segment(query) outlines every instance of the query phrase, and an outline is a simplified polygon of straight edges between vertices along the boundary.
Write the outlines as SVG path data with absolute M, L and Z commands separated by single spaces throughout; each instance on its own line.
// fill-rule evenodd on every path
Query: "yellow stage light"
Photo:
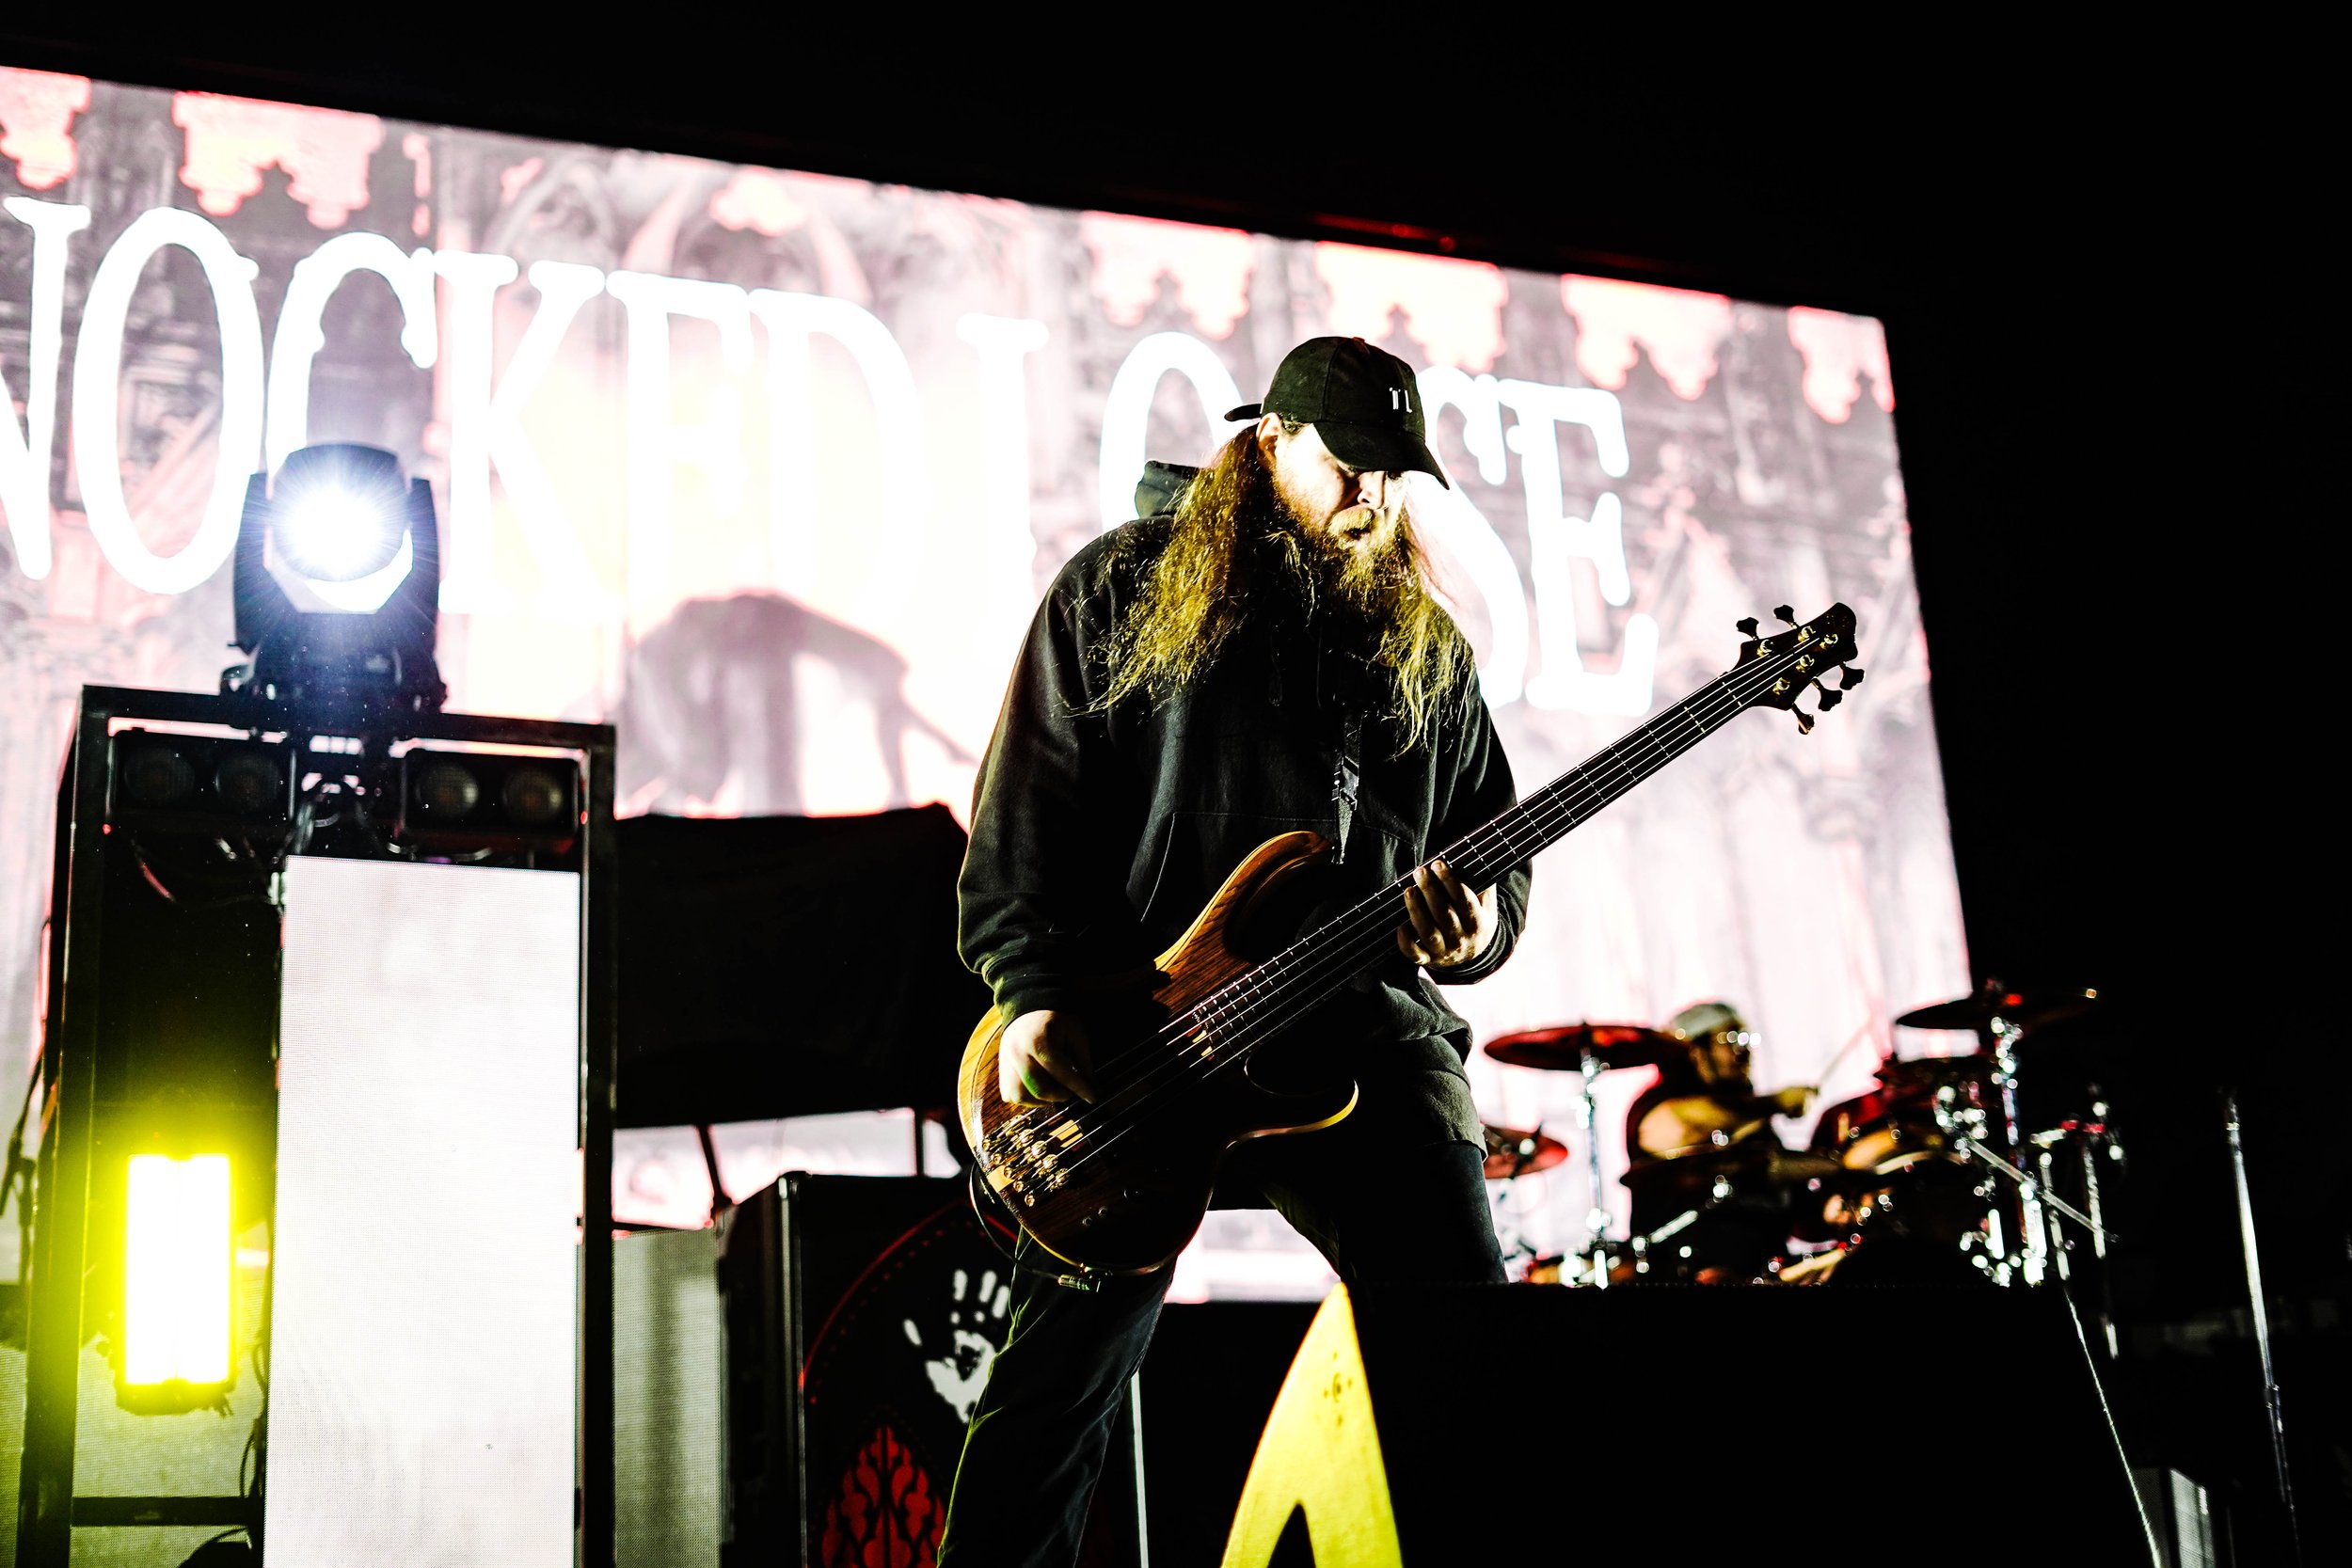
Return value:
M 123 1323 L 123 1383 L 135 1386 L 166 1384 L 217 1385 L 229 1381 L 231 1357 L 231 1236 L 230 1162 L 226 1155 L 208 1154 L 179 1161 L 161 1155 L 136 1155 L 129 1161 L 126 1212 L 125 1294 Z

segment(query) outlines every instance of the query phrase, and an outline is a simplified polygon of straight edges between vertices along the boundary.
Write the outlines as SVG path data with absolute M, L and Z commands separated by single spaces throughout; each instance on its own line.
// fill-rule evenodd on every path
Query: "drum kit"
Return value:
M 1646 1283 L 1978 1283 L 2027 1287 L 2072 1283 L 2088 1270 L 2099 1298 L 2107 1293 L 2104 1264 L 2115 1235 L 2106 1227 L 2101 1187 L 2124 1157 L 2103 1103 L 2092 1097 L 2086 1114 L 2038 1130 L 2019 1118 L 2019 1078 L 2032 1071 L 2038 1033 L 2093 1008 L 2097 993 L 2088 990 L 2018 991 L 1990 981 L 1969 995 L 1908 1011 L 1894 1022 L 1909 1029 L 1972 1033 L 1977 1048 L 1963 1053 L 1882 1061 L 1870 1089 L 1823 1109 L 1804 1150 L 1783 1147 L 1763 1117 L 1664 1157 L 1637 1159 L 1623 1178 L 1637 1214 L 1673 1216 L 1636 1234 L 1613 1235 L 1594 1131 L 1597 1082 L 1602 1074 L 1673 1061 L 1692 1049 L 1681 1037 L 1643 1026 L 1582 1023 L 1528 1031 L 1489 1040 L 1486 1053 L 1503 1064 L 1577 1075 L 1576 1125 L 1592 1194 L 1583 1251 L 1530 1261 L 1524 1277 L 1591 1289 Z M 1550 1168 L 1569 1159 L 1569 1147 L 1537 1130 L 1488 1128 L 1486 1177 L 1499 1182 Z

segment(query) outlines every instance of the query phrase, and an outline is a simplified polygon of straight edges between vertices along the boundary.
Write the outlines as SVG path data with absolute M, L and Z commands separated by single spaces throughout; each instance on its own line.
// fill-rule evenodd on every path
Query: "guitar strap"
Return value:
M 1334 770 L 1333 800 L 1338 823 L 1332 864 L 1344 864 L 1350 827 L 1356 805 L 1360 778 L 1360 753 L 1363 714 L 1352 702 L 1343 708 L 1340 738 Z

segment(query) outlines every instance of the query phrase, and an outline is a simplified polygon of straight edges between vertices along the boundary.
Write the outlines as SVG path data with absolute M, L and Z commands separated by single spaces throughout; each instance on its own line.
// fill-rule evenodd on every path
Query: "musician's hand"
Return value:
M 1073 1095 L 1090 1104 L 1096 1098 L 1091 1077 L 1090 1050 L 1085 1028 L 1074 1016 L 1060 1014 L 1050 1008 L 1022 1014 L 1007 1026 L 999 1041 L 999 1096 L 1007 1104 L 1037 1104 L 1061 1102 Z
M 1407 923 L 1397 930 L 1396 941 L 1400 951 L 1414 962 L 1435 970 L 1459 967 L 1473 961 L 1492 941 L 1499 925 L 1494 889 L 1475 894 L 1440 860 L 1418 869 L 1405 892 Z

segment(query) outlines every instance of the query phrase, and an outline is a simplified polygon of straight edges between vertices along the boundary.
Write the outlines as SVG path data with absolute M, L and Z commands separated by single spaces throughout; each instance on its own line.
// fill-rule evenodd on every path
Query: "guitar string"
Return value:
M 1514 811 L 1474 829 L 1437 857 L 1453 863 L 1502 852 L 1507 858 L 1486 878 L 1471 873 L 1473 880 L 1491 880 L 1537 850 L 1521 848 L 1514 831 L 1502 825 L 1506 817 L 1519 814 L 1535 837 L 1549 841 L 1562 817 L 1602 808 L 1609 800 L 1593 801 L 1590 787 L 1567 788 L 1600 781 L 1601 774 L 1627 771 L 1629 764 L 1640 763 L 1652 771 L 1696 742 L 1675 725 L 1673 740 L 1661 744 L 1658 735 L 1678 711 L 1697 725 L 1696 716 L 1686 711 L 1709 691 L 1706 688 L 1612 744 L 1584 764 L 1549 783 Z M 1184 1037 L 1204 1022 L 1216 1026 L 1215 1013 L 1248 1007 L 1255 999 L 1247 994 L 1251 989 L 1294 984 L 1298 973 L 1270 974 L 1279 968 L 1320 967 L 1321 954 L 1302 954 L 1297 950 L 1337 937 L 1360 915 L 1377 915 L 1379 928 L 1395 924 L 1394 909 L 1412 879 L 1409 873 L 1333 919 L 1329 924 L 1208 996 L 1155 1032 L 1156 1036 L 1104 1064 L 1110 1067 L 1166 1037 Z M 1744 695 L 1721 689 L 1713 694 L 1730 702 L 1731 711 L 1716 721 L 1721 724 L 1743 710 Z M 1343 960 L 1360 960 L 1352 944 L 1361 933 L 1348 932 L 1338 942 Z M 1723 689 L 1730 674 L 1708 684 Z M 1790 653 L 1801 657 L 1806 647 L 1802 643 Z M 1642 782 L 1644 772 L 1623 787 Z
M 1375 957 L 1362 949 L 1397 924 L 1394 911 L 1410 878 L 1401 879 L 1356 906 L 1305 941 L 1308 952 L 1286 951 L 1169 1021 L 1144 1047 L 1185 1043 L 1203 1029 L 1249 1036 L 1230 1044 L 1227 1061 L 1247 1053 L 1324 996 L 1332 961 L 1352 970 Z M 1703 690 L 1613 744 L 1589 762 L 1538 792 L 1539 806 L 1523 819 L 1537 839 L 1549 839 L 1564 818 L 1570 828 L 1615 797 L 1596 800 L 1589 784 L 1609 782 L 1602 775 L 1636 771 L 1628 788 L 1688 749 L 1707 732 L 1690 709 Z M 1205 1059 L 1182 1047 L 1094 1109 L 1098 1120 L 1160 1086 L 1160 1082 Z M 1499 840 L 1505 868 L 1535 851 L 1522 850 L 1513 832 L 1497 820 L 1465 835 L 1450 851 L 1453 861 L 1495 855 Z M 1265 1007 L 1268 998 L 1251 991 L 1271 992 L 1281 1019 L 1269 1030 L 1252 1009 Z M 1718 676 L 1716 695 L 1729 699 L 1732 710 L 1719 723 L 1741 711 L 1740 695 Z M 1678 713 L 1690 719 L 1698 735 L 1686 735 L 1678 724 L 1661 740 L 1664 727 Z M 1312 993 L 1301 1001 L 1281 996 L 1304 983 Z M 1087 1120 L 1087 1110 L 1073 1107 L 1070 1118 Z M 1801 643 L 1789 657 L 1801 657 L 1805 647 Z
M 1175 1045 L 1201 1030 L 1237 1028 L 1248 1037 L 1205 1059 L 1186 1049 L 1173 1052 L 1098 1106 L 1074 1105 L 1062 1116 L 1041 1119 L 1039 1131 L 1049 1134 L 1059 1126 L 1078 1123 L 1076 1134 L 1062 1141 L 1073 1173 L 1134 1128 L 1151 1107 L 1135 1102 L 1156 1098 L 1172 1077 L 1196 1074 L 1200 1082 L 1239 1060 L 1324 999 L 1335 958 L 1344 971 L 1369 961 L 1362 948 L 1395 924 L 1393 910 L 1409 877 L 1367 898 L 1296 945 L 1323 949 L 1287 960 L 1299 972 L 1263 980 L 1279 1016 L 1271 1023 L 1249 1009 L 1266 1006 L 1268 997 L 1248 995 L 1260 977 L 1286 960 L 1281 954 L 1165 1023 L 1152 1043 Z M 1708 732 L 1690 710 L 1704 689 L 1626 735 L 1586 763 L 1545 786 L 1535 799 L 1559 792 L 1525 820 L 1540 840 L 1554 837 L 1553 829 L 1565 819 L 1563 834 L 1617 798 L 1595 800 L 1591 790 L 1564 788 L 1638 761 L 1650 764 L 1631 784 L 1691 749 Z M 1734 705 L 1719 724 L 1745 710 L 1751 698 L 1806 653 L 1816 639 L 1797 643 L 1778 657 L 1718 677 L 1711 684 Z M 1499 818 L 1464 835 L 1453 852 L 1493 853 L 1497 846 L 1512 854 L 1504 868 L 1527 857 Z M 1677 714 L 1690 719 L 1696 733 L 1662 733 Z M 1094 1146 L 1081 1152 L 1074 1147 L 1082 1138 Z
M 1208 1027 L 1227 1036 L 1225 1053 L 1196 1055 L 1186 1045 L 1095 1114 L 1078 1112 L 1062 1125 L 1075 1124 L 1061 1151 L 1069 1159 L 1062 1181 L 1083 1174 L 1157 1115 L 1182 1107 L 1183 1099 L 1167 1092 L 1185 1079 L 1201 1085 L 1237 1063 L 1246 1064 L 1257 1047 L 1292 1025 L 1322 1001 L 1336 976 L 1369 962 L 1396 922 L 1391 903 L 1401 889 L 1391 889 L 1367 912 L 1371 919 L 1337 921 L 1297 973 L 1270 977 L 1258 996 L 1245 984 L 1236 995 L 1220 996 L 1217 1007 L 1194 1008 L 1194 1016 L 1208 1015 Z M 1542 834 L 1565 821 L 1570 829 L 1609 803 L 1582 790 L 1563 793 L 1528 823 Z M 1696 728 L 1676 744 L 1629 747 L 1612 760 L 1620 769 L 1643 760 L 1663 763 L 1688 750 L 1700 736 Z M 1481 832 L 1467 836 L 1462 843 L 1474 852 L 1494 849 L 1496 839 L 1512 851 L 1518 847 L 1511 834 Z
M 1640 752 L 1655 755 L 1660 752 L 1648 732 L 1663 727 L 1672 718 L 1735 676 L 1753 673 L 1753 670 L 1736 670 L 1720 676 L 1672 707 L 1619 737 L 1575 768 L 1557 777 L 1509 812 L 1470 832 L 1436 858 L 1446 860 L 1451 870 L 1463 850 L 1490 854 L 1492 846 L 1474 846 L 1471 841 L 1488 837 L 1501 838 L 1503 848 L 1512 852 L 1512 858 L 1495 871 L 1491 880 L 1535 851 L 1518 852 L 1509 831 L 1501 826 L 1502 819 L 1524 810 L 1556 791 L 1560 792 L 1551 802 L 1526 816 L 1527 824 L 1537 825 L 1541 815 L 1549 813 L 1556 821 L 1555 807 L 1565 801 L 1571 811 L 1579 809 L 1572 793 L 1563 788 L 1577 775 L 1597 775 L 1612 765 L 1621 765 Z M 1138 1053 L 1191 1033 L 1197 1025 L 1186 1022 L 1195 1011 L 1216 1006 L 1230 989 L 1248 986 L 1253 977 L 1280 964 L 1299 962 L 1292 954 L 1295 947 L 1325 937 L 1370 907 L 1377 906 L 1384 914 L 1412 882 L 1411 873 L 1334 918 L 1327 927 L 1287 948 L 1200 1001 L 1127 1050 L 1097 1065 L 1098 1072 L 1112 1069 Z M 1801 642 L 1778 656 L 1767 656 L 1790 660 L 1803 656 L 1813 643 Z M 1717 721 L 1718 724 L 1744 710 L 1744 698 L 1733 697 L 1733 712 Z M 1660 762 L 1672 760 L 1679 752 L 1664 751 Z M 1540 824 L 1539 838 L 1549 832 L 1549 822 Z
M 1066 1167 L 1073 1174 L 1105 1151 L 1150 1116 L 1155 1104 L 1166 1107 L 1159 1095 L 1177 1076 L 1189 1076 L 1201 1083 L 1238 1062 L 1246 1061 L 1254 1048 L 1291 1025 L 1323 1000 L 1329 987 L 1316 983 L 1316 977 L 1285 975 L 1274 983 L 1290 991 L 1288 996 L 1277 995 L 1272 1006 L 1277 1016 L 1248 1018 L 1242 1026 L 1250 1037 L 1205 1058 L 1185 1051 L 1153 1069 L 1144 1096 L 1127 1092 L 1137 1085 L 1130 1085 L 1120 1092 L 1131 1103 L 1120 1108 L 1120 1126 L 1098 1125 L 1090 1129 L 1082 1128 L 1076 1138 L 1065 1141 L 1064 1149 L 1075 1154 Z M 1359 948 L 1386 934 L 1395 919 L 1387 906 L 1390 894 L 1402 894 L 1402 881 L 1365 904 L 1336 920 L 1312 939 L 1320 942 L 1345 926 L 1365 924 L 1353 918 L 1360 912 L 1377 916 L 1366 928 L 1349 932 L 1346 939 L 1327 943 L 1327 952 L 1311 961 L 1327 978 L 1332 966 L 1326 958 L 1336 958 L 1342 967 L 1359 966 L 1367 958 Z M 1586 798 L 1570 803 L 1565 794 L 1560 800 L 1565 812 L 1545 808 L 1546 831 L 1565 816 L 1571 829 L 1613 801 L 1615 797 L 1595 803 Z M 1637 750 L 1647 752 L 1661 765 L 1688 751 L 1704 733 L 1686 737 L 1679 735 L 1662 746 L 1653 736 L 1643 748 L 1628 749 L 1626 756 L 1609 759 L 1621 764 Z M 1073 1146 L 1084 1138 L 1092 1146 L 1080 1152 Z M 1464 837 L 1464 844 L 1486 831 L 1483 829 Z M 1621 742 L 1632 740 L 1639 731 L 1621 738 Z M 1505 847 L 1517 848 L 1505 836 Z M 1591 763 L 1577 770 L 1586 772 Z M 1637 784 L 1646 773 L 1633 780 Z
M 1177 1047 L 1097 1106 L 1074 1104 L 1036 1123 L 1036 1132 L 1051 1137 L 1059 1127 L 1076 1124 L 1076 1133 L 1061 1141 L 1073 1174 L 1140 1123 L 1149 1104 L 1178 1075 L 1203 1081 L 1248 1054 L 1326 997 L 1335 959 L 1343 972 L 1369 960 L 1362 948 L 1395 924 L 1394 908 L 1412 880 L 1409 874 L 1339 916 L 1327 927 L 1285 951 L 1170 1020 L 1145 1041 L 1104 1064 L 1103 1070 L 1155 1046 Z M 1705 687 L 1538 791 L 1536 799 L 1552 796 L 1518 824 L 1538 839 L 1550 840 L 1613 801 L 1617 795 L 1592 790 L 1610 774 L 1635 773 L 1627 789 L 1692 748 L 1709 732 L 1692 708 L 1709 690 Z M 1752 699 L 1821 641 L 1818 635 L 1708 684 L 1733 705 L 1718 725 L 1745 711 Z M 1520 852 L 1517 834 L 1498 818 L 1466 834 L 1441 857 L 1450 863 L 1508 852 L 1496 876 L 1537 851 Z M 1244 1035 L 1203 1058 L 1185 1046 L 1204 1029 Z M 1673 722 L 1678 716 L 1691 721 L 1691 733 Z

